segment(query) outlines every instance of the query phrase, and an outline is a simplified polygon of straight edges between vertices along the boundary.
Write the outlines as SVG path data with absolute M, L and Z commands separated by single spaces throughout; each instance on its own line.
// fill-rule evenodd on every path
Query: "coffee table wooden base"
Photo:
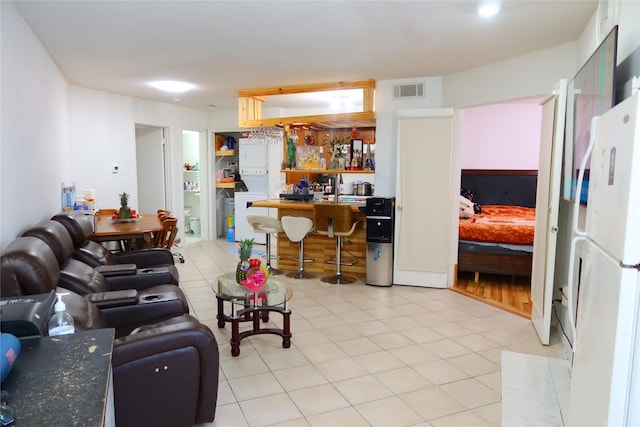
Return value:
M 266 306 L 248 307 L 238 310 L 235 317 L 225 315 L 223 311 L 223 304 L 225 300 L 217 295 L 218 312 L 217 316 L 219 328 L 223 328 L 226 322 L 231 323 L 232 335 L 230 342 L 231 346 L 231 353 L 234 357 L 240 355 L 240 343 L 242 339 L 249 336 L 261 334 L 272 334 L 282 336 L 282 348 L 290 348 L 292 335 L 290 329 L 290 320 L 291 310 L 275 306 Z M 269 312 L 276 312 L 282 314 L 283 318 L 283 328 L 261 328 L 260 319 L 264 322 L 268 321 Z M 239 327 L 239 323 L 252 321 L 252 329 L 246 331 L 240 332 Z

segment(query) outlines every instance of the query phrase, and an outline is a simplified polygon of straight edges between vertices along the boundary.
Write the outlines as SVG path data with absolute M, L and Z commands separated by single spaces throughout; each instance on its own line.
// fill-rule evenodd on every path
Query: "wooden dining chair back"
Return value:
M 166 218 L 171 216 L 171 212 L 169 210 L 163 209 L 158 209 L 157 211 L 157 215 L 160 220 L 161 221 L 162 221 Z
M 118 209 L 113 208 L 109 208 L 107 209 L 99 209 L 98 211 L 98 215 L 103 217 L 107 217 L 110 218 L 110 217 L 118 212 Z
M 162 230 L 158 234 L 154 243 L 156 247 L 171 249 L 175 241 L 176 236 L 178 228 L 177 227 L 177 218 L 170 216 L 166 216 L 162 221 Z

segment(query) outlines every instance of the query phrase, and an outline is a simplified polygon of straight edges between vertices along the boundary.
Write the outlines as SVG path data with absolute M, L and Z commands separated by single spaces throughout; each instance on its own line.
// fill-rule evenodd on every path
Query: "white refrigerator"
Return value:
M 578 294 L 574 331 L 572 376 L 569 403 L 568 426 L 640 426 L 640 347 L 638 324 L 640 293 L 639 267 L 640 261 L 640 95 L 635 94 L 595 120 L 592 126 L 592 146 L 591 165 L 584 231 L 578 231 L 572 245 L 572 252 L 578 245 L 582 249 L 580 258 L 572 255 L 575 280 L 571 284 L 573 292 Z

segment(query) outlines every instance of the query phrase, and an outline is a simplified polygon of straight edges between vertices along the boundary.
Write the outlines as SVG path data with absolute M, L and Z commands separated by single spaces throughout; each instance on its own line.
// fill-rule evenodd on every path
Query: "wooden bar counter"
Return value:
M 343 238 L 342 259 L 357 259 L 357 263 L 351 266 L 343 265 L 341 269 L 343 274 L 364 278 L 366 269 L 366 217 L 359 207 L 365 207 L 361 204 L 341 202 L 339 203 L 351 205 L 355 220 L 360 222 L 359 226 L 352 236 L 348 238 Z M 311 232 L 304 241 L 304 258 L 313 258 L 315 261 L 305 263 L 305 270 L 320 275 L 330 275 L 335 273 L 336 268 L 335 264 L 326 264 L 326 260 L 336 255 L 336 238 L 331 238 Z M 257 207 L 278 209 L 278 220 L 287 215 L 307 217 L 313 219 L 313 204 L 318 203 L 327 204 L 332 202 L 314 202 L 290 201 L 277 199 L 255 201 L 251 203 L 251 207 Z M 279 269 L 290 271 L 298 271 L 298 262 L 293 258 L 298 256 L 299 244 L 290 242 L 285 233 L 278 233 L 277 253 L 279 257 L 277 264 Z

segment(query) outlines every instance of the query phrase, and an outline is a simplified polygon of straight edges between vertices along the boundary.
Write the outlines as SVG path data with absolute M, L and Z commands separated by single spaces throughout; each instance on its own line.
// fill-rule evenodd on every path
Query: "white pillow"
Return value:
M 474 216 L 473 202 L 472 202 L 466 198 L 460 195 L 459 198 L 459 204 L 460 208 L 459 217 L 462 218 L 470 218 Z
M 467 206 L 473 208 L 474 203 L 465 197 L 461 195 L 459 195 L 459 200 L 462 207 L 462 205 Z
M 461 218 L 467 219 L 473 217 L 474 213 L 474 211 L 472 207 L 471 208 L 466 206 L 463 206 L 461 203 L 460 207 L 460 211 L 459 216 Z

